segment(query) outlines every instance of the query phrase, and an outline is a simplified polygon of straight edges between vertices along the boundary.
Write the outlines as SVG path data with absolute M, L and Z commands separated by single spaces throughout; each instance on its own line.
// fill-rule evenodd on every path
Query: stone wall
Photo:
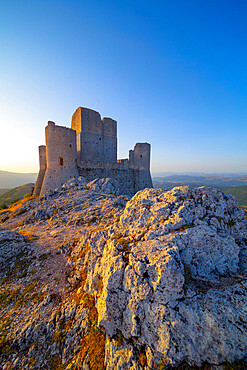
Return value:
M 98 161 L 110 163 L 113 163 L 117 161 L 117 122 L 109 118 L 103 118 L 102 121 L 99 113 L 90 109 L 79 107 L 72 116 L 71 127 L 76 131 L 77 139 L 77 154 L 79 160 L 88 161 L 86 160 L 94 161 Z
M 40 168 L 37 179 L 35 184 L 34 191 L 34 195 L 39 195 L 41 190 L 44 178 L 47 165 L 46 160 L 46 146 L 44 145 L 42 145 L 38 147 L 39 153 L 39 168 Z
M 130 168 L 132 168 L 136 170 L 149 170 L 150 166 L 150 144 L 146 143 L 136 143 L 134 149 L 131 154 L 129 159 L 130 163 Z
M 122 194 L 130 195 L 131 196 L 140 190 L 147 188 L 153 187 L 152 182 L 151 176 L 149 171 L 128 169 L 106 168 L 107 167 L 101 168 L 103 167 L 91 168 L 90 167 L 86 168 L 78 167 L 79 175 L 84 177 L 88 182 L 93 180 L 97 178 L 113 178 L 119 182 Z
M 56 126 L 53 122 L 49 122 L 45 130 L 46 134 L 46 149 L 47 169 L 46 169 L 43 183 L 40 194 L 43 195 L 49 190 L 53 190 L 57 187 L 59 187 L 64 183 L 70 179 L 78 176 L 78 173 L 76 165 L 76 133 L 74 130 L 64 127 L 60 126 Z
M 103 163 L 100 161 L 93 161 L 87 160 L 89 161 L 83 161 L 77 160 L 78 167 L 85 169 L 89 168 L 98 169 L 96 168 L 107 169 L 118 169 L 120 170 L 129 168 L 129 163 L 128 159 L 123 159 L 125 160 L 119 160 L 114 163 L 106 163 L 108 162 Z
M 134 195 L 138 191 L 147 188 L 153 187 L 151 176 L 149 168 L 150 154 L 150 145 L 146 143 L 138 143 L 135 147 L 133 154 L 135 160 L 134 162 L 130 160 L 126 159 L 120 159 L 114 163 L 103 163 L 99 161 L 78 161 L 78 170 L 79 174 L 86 178 L 87 181 L 91 181 L 97 178 L 112 178 L 118 181 L 121 186 L 123 194 Z M 139 159 L 140 155 L 144 156 Z

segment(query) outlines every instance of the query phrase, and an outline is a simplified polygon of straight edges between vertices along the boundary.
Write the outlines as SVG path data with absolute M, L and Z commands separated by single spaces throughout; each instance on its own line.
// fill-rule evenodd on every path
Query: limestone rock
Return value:
M 242 212 L 238 209 L 235 199 L 214 189 L 202 188 L 191 190 L 187 188 L 175 188 L 169 192 L 151 189 L 147 189 L 138 193 L 127 203 L 119 223 L 117 230 L 111 229 L 106 233 L 89 236 L 84 242 L 91 244 L 90 259 L 85 259 L 89 271 L 85 288 L 96 297 L 96 304 L 99 316 L 98 323 L 112 339 L 119 329 L 124 338 L 151 349 L 152 357 L 149 353 L 149 363 L 157 363 L 165 357 L 168 363 L 176 365 L 184 361 L 200 366 L 204 362 L 219 364 L 230 357 L 232 362 L 235 358 L 231 349 L 241 344 L 238 357 L 241 351 L 246 352 L 246 346 L 243 323 L 236 325 L 233 320 L 228 320 L 225 310 L 232 316 L 236 309 L 240 316 L 244 318 L 246 294 L 244 286 L 238 283 L 238 274 L 240 270 L 240 251 L 239 240 L 246 240 L 246 221 Z M 98 295 L 98 282 L 102 279 L 102 293 Z M 204 295 L 200 284 L 209 287 Z M 188 317 L 179 314 L 180 310 L 188 312 Z M 237 297 L 232 300 L 233 291 L 238 291 Z M 213 319 L 215 330 L 210 329 Z M 231 332 L 231 344 L 227 343 Z M 217 356 L 211 357 L 217 351 Z M 97 236 L 97 243 L 93 242 Z M 127 365 L 118 365 L 122 368 Z M 210 350 L 206 350 L 210 344 Z
M 14 260 L 22 255 L 31 251 L 31 249 L 25 239 L 24 236 L 14 231 L 0 231 L 0 270 L 1 268 L 0 277 L 3 272 L 3 268 L 5 265 L 7 263 Z
M 82 176 L 77 177 L 79 178 L 74 178 L 67 181 L 67 182 L 62 185 L 62 189 L 71 189 L 69 188 L 80 186 L 86 184 L 86 179 Z
M 87 186 L 89 188 L 92 190 L 106 194 L 113 194 L 120 195 L 121 193 L 120 185 L 119 184 L 117 180 L 109 178 L 104 178 L 100 179 L 96 179 L 88 183 Z
M 144 189 L 130 198 L 116 195 L 120 184 L 110 179 L 97 179 L 89 183 L 70 181 L 58 191 L 27 203 L 25 213 L 16 213 L 0 223 L 3 230 L 0 234 L 0 263 L 4 267 L 2 276 L 6 280 L 1 287 L 2 300 L 10 304 L 1 307 L 0 320 L 7 333 L 4 346 L 13 350 L 7 357 L 0 352 L 0 362 L 15 369 L 27 368 L 33 360 L 36 369 L 52 368 L 51 361 L 59 359 L 59 364 L 69 369 L 90 368 L 94 360 L 86 345 L 88 338 L 93 339 L 92 333 L 101 338 L 105 349 L 104 358 L 106 369 L 154 369 L 158 366 L 166 368 L 187 364 L 193 367 L 206 363 L 224 369 L 224 362 L 244 361 L 247 355 L 246 324 L 247 273 L 246 264 L 247 222 L 234 197 L 226 195 L 217 189 L 202 187 L 194 189 L 187 187 L 177 187 L 167 192 L 160 189 Z M 25 267 L 25 275 L 20 271 L 18 258 L 14 259 L 16 251 L 24 252 L 22 262 Z M 21 233 L 38 233 L 37 241 L 21 235 Z M 5 294 L 6 289 L 16 291 L 8 301 Z M 16 305 L 23 298 L 21 309 L 16 313 Z M 35 282 L 33 292 L 24 293 Z M 5 322 L 6 317 L 11 317 L 11 321 Z

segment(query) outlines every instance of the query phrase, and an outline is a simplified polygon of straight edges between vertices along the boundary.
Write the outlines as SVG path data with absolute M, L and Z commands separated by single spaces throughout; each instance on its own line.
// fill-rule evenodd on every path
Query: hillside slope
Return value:
M 5 193 L 10 190 L 12 189 L 9 188 L 0 188 L 0 195 L 1 195 Z
M 247 226 L 243 211 L 238 208 L 235 199 L 215 189 L 179 187 L 167 192 L 157 189 L 144 189 L 130 199 L 119 194 L 118 183 L 110 179 L 93 181 L 87 184 L 82 178 L 79 183 L 70 180 L 63 188 L 44 197 L 26 201 L 22 205 L 0 213 L 0 363 L 7 368 L 18 369 L 28 368 L 43 369 L 126 369 L 139 370 L 175 368 L 186 363 L 195 368 L 204 364 L 222 365 L 219 369 L 228 369 L 226 362 L 235 363 L 244 369 L 247 352 L 245 329 L 246 325 L 247 271 Z
M 25 194 L 29 193 L 33 190 L 34 184 L 35 183 L 29 183 L 12 189 L 0 195 L 0 205 L 4 203 L 8 206 L 13 199 L 22 199 Z
M 247 186 L 239 186 L 235 187 L 231 187 L 223 188 L 221 189 L 227 194 L 231 194 L 235 196 L 237 198 L 239 205 L 246 206 L 247 206 Z

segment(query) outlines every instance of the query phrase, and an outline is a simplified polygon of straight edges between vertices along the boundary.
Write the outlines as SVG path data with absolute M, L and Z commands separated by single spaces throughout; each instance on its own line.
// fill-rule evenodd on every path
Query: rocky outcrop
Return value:
M 83 264 L 89 268 L 85 288 L 90 294 L 94 295 L 99 316 L 98 323 L 111 338 L 120 332 L 126 341 L 131 341 L 131 345 L 123 347 L 126 354 L 141 346 L 145 349 L 147 365 L 152 369 L 158 363 L 165 359 L 167 364 L 176 365 L 185 361 L 192 365 L 200 366 L 205 362 L 218 364 L 240 358 L 246 349 L 245 324 L 246 281 L 242 282 L 240 256 L 240 248 L 245 254 L 246 228 L 246 221 L 235 200 L 214 189 L 199 188 L 194 190 L 187 188 L 175 188 L 169 192 L 151 189 L 137 193 L 127 204 L 118 224 L 103 232 L 84 236 L 72 254 L 72 258 L 86 244 L 90 245 L 90 251 Z M 119 350 L 109 341 L 109 368 L 122 367 Z M 100 297 L 96 287 L 101 279 L 103 288 Z M 133 360 L 130 355 L 126 368 L 131 368 Z
M 131 198 L 117 195 L 119 187 L 116 181 L 109 179 L 93 181 L 87 184 L 82 180 L 76 182 L 71 180 L 61 188 L 40 199 L 27 202 L 21 206 L 25 211 L 4 221 L 1 226 L 8 230 L 14 226 L 15 231 L 3 231 L 0 240 L 11 239 L 10 250 L 6 243 L 1 250 L 11 254 L 13 243 L 29 250 L 24 257 L 29 264 L 25 278 L 15 273 L 15 284 L 20 283 L 20 289 L 9 303 L 3 298 L 1 321 L 5 315 L 14 317 L 13 324 L 5 326 L 8 340 L 0 349 L 2 363 L 17 369 L 27 366 L 38 368 L 55 368 L 61 363 L 66 369 L 93 368 L 97 362 L 97 368 L 118 369 L 152 369 L 175 367 L 186 363 L 194 368 L 206 363 L 216 367 L 227 362 L 241 361 L 244 369 L 247 350 L 246 335 L 246 314 L 247 276 L 246 272 L 247 226 L 243 211 L 239 209 L 235 198 L 216 189 L 203 187 L 195 189 L 187 187 L 177 187 L 168 192 L 157 189 L 144 189 Z M 27 286 L 37 280 L 41 276 L 34 288 L 40 298 L 35 304 L 30 293 L 22 305 L 23 323 L 13 312 Z M 14 284 L 8 274 L 9 265 L 5 265 L 4 282 L 1 287 L 2 291 Z M 35 233 L 38 239 L 33 240 L 27 232 Z M 3 355 L 3 349 L 9 348 L 9 356 Z

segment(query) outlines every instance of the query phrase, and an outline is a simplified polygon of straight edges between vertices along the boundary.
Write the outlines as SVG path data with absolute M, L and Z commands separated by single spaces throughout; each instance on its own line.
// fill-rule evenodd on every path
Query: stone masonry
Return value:
M 39 147 L 39 156 L 40 168 L 37 180 L 35 185 L 34 194 L 43 196 L 49 191 L 61 187 L 67 180 L 81 176 L 85 177 L 87 181 L 91 181 L 96 178 L 113 178 L 119 182 L 123 194 L 133 195 L 138 191 L 148 187 L 153 187 L 150 172 L 150 144 L 146 143 L 137 143 L 133 150 L 129 150 L 129 159 L 121 159 L 117 160 L 117 122 L 110 118 L 101 118 L 100 114 L 96 111 L 85 108 L 79 107 L 72 116 L 71 128 L 59 126 L 50 120 L 45 128 L 46 144 Z

